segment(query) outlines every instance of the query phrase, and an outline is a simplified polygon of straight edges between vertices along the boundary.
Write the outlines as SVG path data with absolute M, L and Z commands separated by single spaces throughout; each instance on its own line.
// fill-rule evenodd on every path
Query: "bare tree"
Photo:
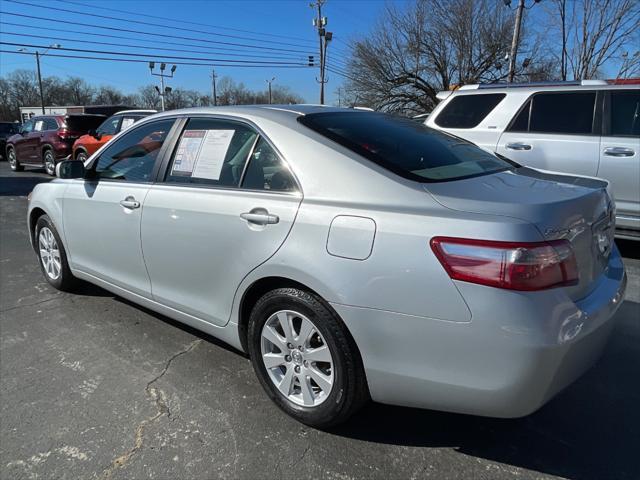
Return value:
M 607 62 L 617 62 L 626 68 L 625 73 L 632 71 L 640 61 L 640 57 L 631 53 L 631 58 L 622 58 L 621 53 L 627 48 L 637 51 L 640 45 L 640 2 L 636 0 L 554 0 L 557 15 L 555 23 L 560 25 L 562 39 L 560 56 L 561 62 L 561 78 L 566 81 L 570 69 L 575 80 L 595 78 L 600 73 Z
M 368 37 L 354 43 L 349 69 L 350 82 L 346 89 L 347 96 L 361 104 L 384 110 L 408 113 L 420 113 L 431 110 L 435 104 L 437 92 L 457 84 L 498 81 L 507 77 L 505 58 L 510 44 L 513 25 L 512 12 L 501 3 L 493 0 L 416 0 L 409 7 L 403 8 L 396 5 L 388 5 L 382 18 Z M 544 76 L 544 69 L 550 65 L 542 61 L 538 45 L 531 41 L 524 27 L 519 50 L 528 58 L 527 67 L 519 65 L 516 73 L 521 79 L 535 63 L 537 76 Z

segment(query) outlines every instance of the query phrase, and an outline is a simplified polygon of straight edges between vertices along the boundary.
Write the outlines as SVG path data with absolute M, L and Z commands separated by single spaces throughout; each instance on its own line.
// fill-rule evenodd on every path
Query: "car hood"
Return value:
M 544 240 L 566 239 L 571 242 L 575 252 L 580 272 L 580 285 L 573 289 L 573 297 L 579 297 L 589 292 L 593 283 L 608 263 L 608 257 L 613 247 L 614 219 L 614 206 L 609 195 L 607 182 L 596 178 L 580 177 L 541 171 L 525 167 L 489 175 L 456 181 L 425 184 L 425 189 L 441 204 L 450 209 L 475 213 L 506 216 L 523 220 L 536 226 Z

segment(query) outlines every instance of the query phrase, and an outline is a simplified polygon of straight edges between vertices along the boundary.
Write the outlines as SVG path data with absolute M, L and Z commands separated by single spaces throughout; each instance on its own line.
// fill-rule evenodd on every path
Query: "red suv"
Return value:
M 57 162 L 69 156 L 72 152 L 72 146 L 76 139 L 100 125 L 105 119 L 105 115 L 71 114 L 65 115 L 46 115 L 33 117 L 22 125 L 19 132 L 7 139 L 7 157 L 11 169 L 15 171 L 21 171 L 25 166 L 44 167 L 48 174 L 55 175 L 55 166 Z

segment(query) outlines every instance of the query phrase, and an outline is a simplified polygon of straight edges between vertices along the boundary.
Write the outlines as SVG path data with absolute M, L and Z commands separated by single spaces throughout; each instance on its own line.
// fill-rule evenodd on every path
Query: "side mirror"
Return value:
M 86 173 L 83 161 L 75 160 L 67 160 L 61 162 L 56 165 L 56 177 L 63 179 L 71 179 L 84 178 Z
M 88 131 L 88 134 L 93 137 L 97 139 L 97 140 L 101 140 L 100 139 L 102 135 L 95 130 L 96 129 L 92 129 Z

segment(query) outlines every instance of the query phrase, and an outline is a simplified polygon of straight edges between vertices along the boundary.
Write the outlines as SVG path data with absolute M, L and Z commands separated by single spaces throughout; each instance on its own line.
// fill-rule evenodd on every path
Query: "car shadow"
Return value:
M 460 453 L 543 473 L 571 478 L 618 479 L 640 479 L 640 462 L 637 457 L 640 439 L 640 304 L 626 300 L 617 315 L 617 324 L 608 347 L 599 362 L 584 376 L 536 413 L 521 419 L 494 419 L 389 406 L 373 403 L 367 406 L 348 423 L 331 431 L 337 435 L 372 442 L 413 447 L 443 447 L 454 448 Z
M 640 240 L 632 240 L 616 239 L 615 242 L 624 258 L 640 259 Z
M 25 196 L 29 194 L 37 184 L 51 181 L 54 178 L 50 176 L 33 176 L 32 172 L 40 172 L 44 173 L 44 169 L 30 170 L 28 175 L 22 174 L 19 172 L 12 172 L 7 176 L 0 176 L 0 196 Z

